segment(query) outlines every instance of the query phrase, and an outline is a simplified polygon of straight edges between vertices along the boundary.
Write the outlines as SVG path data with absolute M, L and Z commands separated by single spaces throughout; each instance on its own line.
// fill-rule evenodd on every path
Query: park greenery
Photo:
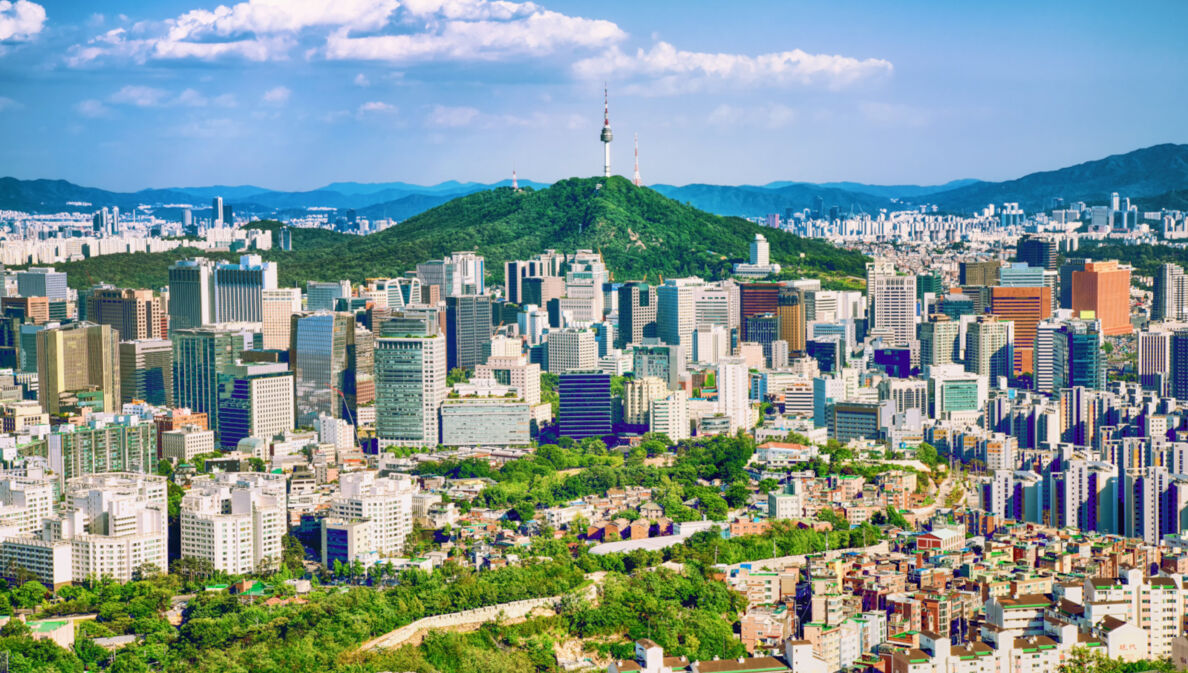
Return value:
M 663 278 L 689 275 L 718 280 L 729 276 L 734 262 L 746 261 L 754 234 L 763 233 L 769 241 L 772 261 L 794 268 L 799 275 L 849 283 L 863 275 L 866 257 L 819 240 L 808 239 L 733 217 L 720 217 L 667 198 L 650 189 L 636 187 L 622 177 L 563 180 L 542 190 L 499 188 L 460 197 L 377 233 L 361 237 L 314 229 L 293 229 L 293 251 L 276 248 L 259 252 L 264 259 L 279 262 L 278 279 L 281 286 L 292 286 L 311 280 L 363 282 L 366 278 L 401 275 L 427 259 L 440 258 L 456 250 L 474 250 L 483 255 L 493 280 L 500 281 L 504 261 L 531 257 L 546 249 L 599 251 L 617 280 L 643 279 L 658 282 Z M 129 253 L 103 256 L 58 265 L 74 288 L 85 288 L 96 282 L 109 282 L 121 287 L 161 287 L 168 283 L 168 267 L 177 259 L 199 255 L 232 261 L 239 253 L 209 253 L 190 247 L 159 253 Z M 281 224 L 262 221 L 251 226 L 277 231 Z

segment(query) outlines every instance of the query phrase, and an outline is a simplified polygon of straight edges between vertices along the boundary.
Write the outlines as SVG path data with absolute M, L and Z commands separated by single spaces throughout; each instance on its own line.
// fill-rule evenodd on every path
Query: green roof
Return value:
M 52 621 L 46 620 L 47 621 L 29 622 L 28 625 L 33 632 L 40 633 L 52 632 L 69 624 L 69 621 L 65 620 Z

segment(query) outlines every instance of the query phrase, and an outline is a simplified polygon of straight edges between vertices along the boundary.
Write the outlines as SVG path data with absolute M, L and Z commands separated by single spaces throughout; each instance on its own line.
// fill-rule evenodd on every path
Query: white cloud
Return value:
M 292 92 L 290 89 L 284 86 L 277 86 L 265 92 L 262 97 L 262 101 L 269 104 L 282 105 L 290 99 Z
M 97 118 L 110 116 L 111 110 L 99 100 L 95 99 L 89 99 L 78 102 L 74 107 L 76 111 L 82 116 L 90 118 Z
M 505 0 L 344 0 L 332 3 L 321 0 L 248 0 L 229 6 L 221 5 L 213 10 L 196 9 L 164 21 L 135 23 L 128 29 L 113 29 L 71 48 L 66 60 L 69 65 L 82 66 L 107 59 L 130 60 L 141 64 L 149 60 L 238 58 L 254 61 L 285 60 L 299 43 L 305 46 L 306 58 L 398 62 L 413 62 L 431 60 L 493 60 L 516 55 L 541 56 L 563 49 L 607 49 L 627 36 L 614 22 L 570 16 L 541 8 L 534 3 Z M 366 76 L 359 75 L 355 83 L 366 87 Z
M 583 49 L 609 47 L 625 38 L 626 34 L 613 22 L 572 16 L 541 9 L 531 3 L 471 1 L 447 4 L 439 9 L 422 32 L 382 35 L 351 36 L 349 28 L 335 30 L 327 40 L 324 52 L 328 60 L 365 60 L 406 63 L 435 60 L 496 60 L 514 55 L 543 56 L 564 49 L 578 48 Z
M 24 106 L 13 99 L 8 97 L 0 96 L 0 111 L 12 109 L 18 109 Z
M 740 54 L 695 52 L 679 50 L 667 42 L 658 42 L 650 50 L 638 49 L 635 54 L 628 54 L 615 47 L 600 56 L 582 60 L 573 65 L 574 73 L 581 78 L 597 80 L 609 78 L 634 82 L 628 88 L 637 93 L 652 95 L 669 95 L 721 88 L 741 88 L 763 86 L 815 85 L 838 89 L 870 78 L 889 74 L 894 68 L 888 60 L 870 58 L 864 59 L 830 54 L 810 54 L 799 49 L 753 56 Z
M 0 0 L 0 41 L 9 41 L 18 42 L 27 41 L 42 31 L 46 18 L 46 11 L 42 5 L 26 0 Z
M 153 107 L 161 105 L 169 94 L 166 90 L 147 86 L 127 85 L 109 96 L 107 100 L 111 103 L 132 105 L 138 107 Z
M 759 127 L 771 129 L 781 128 L 792 124 L 797 119 L 797 113 L 795 109 L 778 103 L 770 103 L 761 105 L 744 107 L 722 104 L 716 107 L 709 115 L 707 121 L 714 125 L 738 127 Z
M 434 105 L 425 121 L 430 126 L 454 128 L 468 126 L 479 117 L 480 113 L 476 108 L 463 106 L 455 107 L 439 105 Z
M 370 82 L 368 78 L 362 73 L 358 73 L 355 77 L 353 81 L 356 86 L 362 87 L 366 87 L 370 86 Z
M 169 135 L 198 139 L 226 139 L 240 135 L 242 131 L 242 126 L 234 120 L 223 118 L 215 118 L 190 121 L 168 131 Z
M 397 111 L 397 107 L 381 101 L 370 101 L 364 103 L 359 107 L 358 111 L 360 115 L 371 113 L 393 113 Z
M 867 101 L 859 104 L 859 110 L 864 118 L 877 125 L 907 127 L 921 127 L 929 125 L 935 118 L 934 113 L 929 110 L 905 104 Z
M 237 107 L 238 103 L 237 99 L 234 94 L 226 93 L 228 94 L 221 94 L 213 99 L 213 104 L 218 107 L 229 108 Z

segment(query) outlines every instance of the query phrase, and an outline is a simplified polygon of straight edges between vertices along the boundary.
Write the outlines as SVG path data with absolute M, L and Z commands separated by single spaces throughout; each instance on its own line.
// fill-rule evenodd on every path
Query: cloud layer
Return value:
M 610 79 L 634 81 L 636 93 L 659 95 L 699 92 L 709 89 L 748 88 L 760 86 L 819 85 L 834 89 L 840 89 L 860 81 L 889 74 L 894 68 L 889 61 L 874 58 L 862 59 L 838 55 L 810 54 L 799 49 L 751 56 L 739 54 L 682 51 L 667 42 L 660 41 L 649 50 L 639 49 L 632 55 L 615 48 L 598 57 L 581 60 L 574 64 L 574 74 L 585 79 Z
M 17 0 L 13 2 L 9 0 L 0 0 L 0 42 L 22 42 L 30 39 L 42 31 L 46 20 L 46 12 L 43 6 L 28 0 Z

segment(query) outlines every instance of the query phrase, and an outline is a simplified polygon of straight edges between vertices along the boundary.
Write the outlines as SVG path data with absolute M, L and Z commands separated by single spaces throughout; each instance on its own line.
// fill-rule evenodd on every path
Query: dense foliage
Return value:
M 485 256 L 489 275 L 499 280 L 505 260 L 529 258 L 549 248 L 569 252 L 579 249 L 599 250 L 617 280 L 696 275 L 707 278 L 725 278 L 734 262 L 746 260 L 754 233 L 763 233 L 770 242 L 772 262 L 794 266 L 806 275 L 834 279 L 863 276 L 865 257 L 822 241 L 802 238 L 737 218 L 722 218 L 669 199 L 650 189 L 638 188 L 619 176 L 608 179 L 568 179 L 542 190 L 499 188 L 457 198 L 383 231 L 363 237 L 318 234 L 312 230 L 294 229 L 294 251 L 275 249 L 261 253 L 264 258 L 279 262 L 279 284 L 287 287 L 307 281 L 348 279 L 359 283 L 370 277 L 400 275 L 426 259 L 438 258 L 457 250 L 475 250 Z M 59 265 L 75 288 L 101 281 L 127 287 L 160 287 L 167 283 L 167 267 L 175 260 L 200 253 L 190 248 L 166 252 L 112 255 Z M 226 254 L 211 257 L 233 258 Z

